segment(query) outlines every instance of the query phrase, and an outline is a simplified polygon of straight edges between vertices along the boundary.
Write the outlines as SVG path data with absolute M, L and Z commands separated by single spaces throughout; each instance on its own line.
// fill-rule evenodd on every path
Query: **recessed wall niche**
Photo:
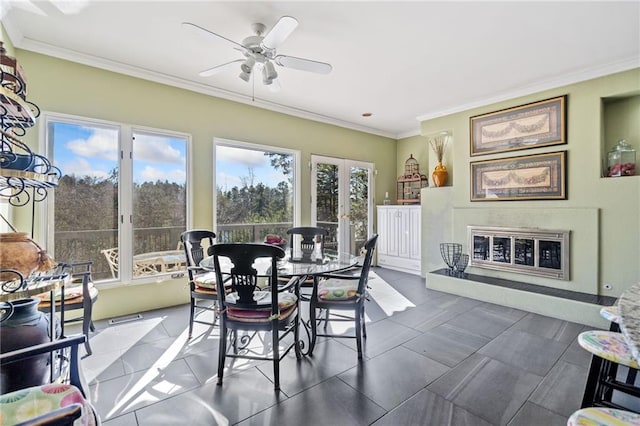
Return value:
M 602 98 L 602 127 L 601 158 L 601 177 L 608 177 L 608 153 L 614 149 L 619 140 L 625 140 L 636 152 L 640 151 L 640 119 L 640 92 L 634 92 L 617 96 Z M 638 163 L 637 153 L 635 168 L 636 171 L 635 176 L 639 176 Z

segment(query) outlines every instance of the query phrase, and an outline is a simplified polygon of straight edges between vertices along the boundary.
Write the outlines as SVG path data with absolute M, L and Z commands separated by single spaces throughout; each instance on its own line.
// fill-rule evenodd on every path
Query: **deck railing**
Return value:
M 100 251 L 118 246 L 118 234 L 117 229 L 107 229 L 105 230 L 88 230 L 55 232 L 55 246 L 53 254 L 57 261 L 69 262 L 91 260 L 94 280 L 112 279 L 112 274 L 106 257 Z M 256 223 L 222 224 L 218 225 L 216 231 L 216 242 L 262 242 L 267 234 L 277 234 L 286 238 L 286 230 L 294 226 L 290 221 L 279 223 Z M 179 248 L 180 234 L 185 231 L 183 227 L 155 227 L 151 228 L 134 228 L 134 254 L 171 250 Z M 337 231 L 337 223 L 325 222 L 318 222 L 318 226 L 329 229 L 328 242 L 327 247 L 335 246 Z

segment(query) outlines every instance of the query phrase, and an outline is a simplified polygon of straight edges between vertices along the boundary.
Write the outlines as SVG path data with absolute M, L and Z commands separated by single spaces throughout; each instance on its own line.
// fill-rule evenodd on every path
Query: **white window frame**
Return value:
M 280 147 L 220 138 L 215 137 L 213 141 L 213 214 L 213 220 L 214 230 L 217 226 L 217 194 L 216 177 L 217 173 L 216 168 L 216 146 L 225 146 L 238 148 L 258 150 L 268 152 L 273 152 L 293 155 L 295 163 L 293 169 L 293 206 L 294 210 L 293 215 L 293 227 L 300 226 L 301 220 L 301 152 L 298 150 Z
M 47 131 L 49 122 L 61 122 L 78 125 L 84 125 L 96 127 L 113 127 L 118 128 L 118 148 L 120 157 L 118 162 L 119 178 L 118 204 L 119 228 L 118 236 L 119 260 L 119 279 L 103 281 L 96 284 L 102 288 L 118 287 L 123 285 L 142 284 L 173 279 L 170 275 L 154 275 L 134 277 L 132 263 L 133 253 L 133 194 L 131 190 L 133 182 L 133 160 L 132 156 L 133 138 L 134 132 L 156 134 L 169 137 L 181 138 L 186 140 L 186 181 L 187 189 L 186 198 L 187 202 L 186 211 L 186 229 L 190 229 L 192 225 L 193 180 L 192 175 L 192 138 L 190 134 L 174 131 L 79 116 L 45 111 L 42 116 L 39 132 L 39 150 L 51 159 L 52 148 Z M 51 230 L 55 227 L 53 213 L 53 204 L 55 200 L 55 188 L 48 196 L 46 202 L 42 202 L 39 207 L 40 217 L 37 234 L 40 241 L 46 241 L 50 252 L 55 258 L 54 247 L 54 234 Z M 123 190 L 126 186 L 130 190 Z

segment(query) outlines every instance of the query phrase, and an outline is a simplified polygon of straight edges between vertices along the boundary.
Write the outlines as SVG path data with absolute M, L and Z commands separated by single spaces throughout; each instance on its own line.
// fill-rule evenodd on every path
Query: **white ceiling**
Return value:
M 567 2 L 373 2 L 351 1 L 316 2 L 308 1 L 286 2 L 122 1 L 0 0 L 3 25 L 15 47 L 21 48 L 295 115 L 394 138 L 419 134 L 421 120 L 640 66 L 640 1 L 614 2 L 571 1 Z M 180 25 L 184 21 L 192 22 L 237 42 L 252 34 L 251 23 L 262 22 L 270 29 L 283 14 L 296 17 L 300 25 L 281 46 L 277 53 L 332 63 L 333 73 L 324 75 L 277 67 L 282 89 L 273 94 L 257 80 L 254 88 L 238 78 L 239 70 L 205 78 L 197 76 L 200 71 L 243 56 L 227 44 L 194 36 Z M 59 6 L 81 5 L 79 13 L 62 13 Z M 372 112 L 371 118 L 361 117 L 364 112 Z

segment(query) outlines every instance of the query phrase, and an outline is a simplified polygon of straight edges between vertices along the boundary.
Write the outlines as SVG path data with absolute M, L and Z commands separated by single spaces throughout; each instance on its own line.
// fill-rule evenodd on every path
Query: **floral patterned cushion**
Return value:
M 319 282 L 318 287 L 318 298 L 324 300 L 351 300 L 357 298 L 357 291 L 359 280 L 355 279 L 352 280 L 348 279 L 341 279 L 331 278 Z
M 84 426 L 95 425 L 95 421 L 94 412 L 89 402 L 84 399 L 80 391 L 74 386 L 66 384 L 51 384 L 28 388 L 0 395 L 0 425 L 10 425 L 17 424 L 66 406 L 76 403 L 80 403 L 83 407 L 83 414 L 81 418 L 77 420 L 75 424 Z
M 601 358 L 620 364 L 636 369 L 640 368 L 638 363 L 633 356 L 626 342 L 624 337 L 621 333 L 606 331 L 593 330 L 581 333 L 578 337 L 578 341 L 581 347 L 595 355 Z
M 254 299 L 258 305 L 258 309 L 262 308 L 268 311 L 270 310 L 271 296 L 271 292 L 267 291 L 254 291 Z M 282 310 L 286 309 L 296 304 L 297 298 L 295 294 L 287 292 L 278 293 L 278 299 L 279 309 Z M 226 297 L 227 304 L 237 304 L 238 296 L 237 292 L 231 292 Z
M 630 412 L 616 409 L 589 407 L 577 411 L 572 414 L 567 423 L 568 426 L 640 426 L 640 415 Z
M 612 305 L 614 306 L 608 306 L 601 308 L 600 313 L 601 316 L 605 319 L 611 322 L 617 323 L 619 324 L 620 317 L 619 314 L 619 309 L 617 305 Z

